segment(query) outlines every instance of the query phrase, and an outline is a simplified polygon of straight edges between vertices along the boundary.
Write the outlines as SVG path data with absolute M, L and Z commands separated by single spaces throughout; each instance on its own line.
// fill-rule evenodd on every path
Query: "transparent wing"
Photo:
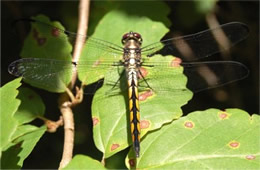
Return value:
M 16 24 L 32 24 L 31 33 L 32 38 L 27 50 L 27 54 L 23 56 L 35 57 L 32 55 L 40 55 L 39 58 L 26 58 L 13 62 L 9 67 L 9 72 L 17 76 L 22 76 L 26 82 L 34 86 L 54 92 L 62 92 L 69 83 L 70 82 L 72 73 L 77 69 L 81 81 L 86 85 L 90 84 L 102 78 L 107 70 L 114 65 L 119 65 L 123 52 L 123 48 L 114 44 L 99 39 L 88 37 L 84 35 L 78 35 L 74 33 L 63 30 L 63 28 L 60 24 L 54 23 L 49 24 L 48 20 L 45 21 L 48 23 L 32 19 L 23 19 L 16 21 Z M 69 39 L 73 41 L 78 37 L 82 41 L 86 41 L 86 44 L 82 52 L 82 55 L 77 63 L 72 63 L 67 51 L 66 52 L 62 49 L 63 45 L 57 45 L 65 42 Z M 30 43 L 37 44 L 39 45 L 32 49 L 39 49 L 38 51 L 30 49 Z M 46 48 L 47 43 L 51 48 Z M 55 55 L 57 51 L 61 52 Z M 62 53 L 63 57 L 60 57 Z
M 17 60 L 11 63 L 8 68 L 9 73 L 18 77 L 23 77 L 24 81 L 30 84 L 39 88 L 41 88 L 54 92 L 63 92 L 71 80 L 71 78 L 75 65 L 68 61 L 56 60 L 47 59 L 35 58 L 26 58 L 18 60 Z
M 116 54 L 122 55 L 123 49 L 122 47 L 104 40 L 99 39 L 97 38 L 89 37 L 85 35 L 77 34 L 76 33 L 65 30 L 64 29 L 60 24 L 56 24 L 56 23 L 52 25 L 52 24 L 47 23 L 48 21 L 45 22 L 33 19 L 29 19 L 25 18 L 27 19 L 20 19 L 15 21 L 14 24 L 18 28 L 20 24 L 25 25 L 31 24 L 36 28 L 38 28 L 38 33 L 43 34 L 40 36 L 44 36 L 44 34 L 50 34 L 57 39 L 63 39 L 67 40 L 69 37 L 69 39 L 73 44 L 78 36 L 80 41 L 84 41 L 82 42 L 88 41 L 88 45 L 96 48 L 97 49 L 113 53 L 113 54 L 118 53 Z
M 97 77 L 96 81 L 102 78 L 101 72 L 103 71 L 107 72 L 108 68 L 114 67 L 111 64 L 112 61 L 103 62 L 102 64 L 100 63 L 98 67 L 93 67 L 92 62 L 91 60 L 79 63 L 74 63 L 69 61 L 39 58 L 24 58 L 15 61 L 9 65 L 8 69 L 9 73 L 15 76 L 19 77 L 23 77 L 24 81 L 34 86 L 48 90 L 52 92 L 64 92 L 66 87 L 70 83 L 73 72 L 77 71 L 77 70 L 84 74 L 86 78 L 99 74 L 99 77 Z M 122 64 L 114 62 L 115 65 L 119 66 Z M 95 93 L 92 90 L 91 93 Z
M 230 23 L 224 24 L 216 28 L 207 30 L 193 34 L 181 37 L 178 37 L 151 44 L 142 48 L 142 54 L 150 57 L 157 53 L 160 53 L 164 55 L 173 55 L 182 58 L 183 61 L 192 61 L 210 56 L 220 51 L 222 51 L 229 47 L 225 46 L 219 49 L 219 45 L 216 41 L 216 38 L 212 35 L 217 35 L 218 32 L 223 31 L 228 39 L 231 47 L 237 43 L 246 38 L 249 32 L 248 28 L 245 24 L 237 22 L 232 22 Z M 193 55 L 185 56 L 180 53 L 179 49 L 188 47 L 192 50 Z
M 240 63 L 231 61 L 211 61 L 213 62 L 185 63 L 180 63 L 180 65 L 173 64 L 173 62 L 146 62 L 146 66 L 143 67 L 143 73 L 145 81 L 141 79 L 140 82 L 140 86 L 145 90 L 150 89 L 157 92 L 162 92 L 173 91 L 175 90 L 180 91 L 185 90 L 187 81 L 188 79 L 188 88 L 194 92 L 198 92 L 204 90 L 224 85 L 247 77 L 249 72 L 246 66 Z M 185 74 L 189 79 L 182 77 L 183 69 Z

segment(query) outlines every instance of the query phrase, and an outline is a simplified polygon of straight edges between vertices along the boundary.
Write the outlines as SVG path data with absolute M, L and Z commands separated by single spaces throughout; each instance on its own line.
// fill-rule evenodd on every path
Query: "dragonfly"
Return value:
M 33 19 L 28 19 L 24 22 L 36 23 L 48 29 L 63 38 L 66 37 L 74 39 L 78 36 L 85 41 L 89 52 L 88 60 L 75 62 L 68 60 L 62 60 L 46 58 L 22 58 L 11 63 L 8 68 L 9 73 L 22 78 L 31 84 L 45 88 L 53 87 L 55 89 L 64 88 L 68 83 L 60 78 L 62 74 L 71 74 L 74 70 L 81 71 L 82 74 L 89 75 L 99 72 L 103 73 L 108 72 L 112 69 L 116 70 L 119 66 L 123 70 L 120 74 L 119 78 L 113 84 L 111 90 L 118 88 L 118 83 L 121 78 L 125 76 L 127 84 L 125 88 L 128 92 L 128 96 L 130 120 L 130 127 L 133 146 L 136 157 L 139 157 L 140 149 L 140 117 L 139 94 L 141 88 L 139 85 L 141 80 L 145 88 L 155 92 L 160 91 L 168 92 L 174 90 L 170 87 L 175 85 L 170 82 L 166 87 L 160 83 L 155 84 L 151 83 L 150 79 L 147 79 L 143 68 L 146 67 L 158 73 L 158 81 L 167 79 L 160 79 L 160 75 L 169 78 L 174 79 L 173 73 L 174 62 L 149 60 L 158 54 L 178 56 L 179 65 L 183 67 L 188 77 L 191 77 L 190 81 L 191 85 L 189 88 L 195 92 L 219 86 L 245 78 L 248 74 L 248 69 L 243 64 L 232 61 L 218 61 L 196 62 L 197 60 L 208 57 L 223 50 L 218 45 L 213 35 L 222 30 L 228 38 L 231 46 L 233 46 L 247 37 L 249 30 L 245 24 L 237 22 L 233 22 L 221 25 L 218 27 L 199 32 L 194 34 L 162 40 L 142 47 L 143 39 L 140 33 L 132 31 L 126 33 L 121 37 L 122 46 L 100 39 L 83 35 L 78 35 L 47 23 Z M 216 74 L 217 79 L 212 83 L 206 83 L 196 78 L 196 74 L 211 72 Z M 179 48 L 184 47 L 187 43 L 192 50 L 193 57 L 188 57 L 181 54 Z M 44 43 L 44 39 L 39 38 L 38 33 L 34 30 L 34 37 L 38 44 Z M 105 59 L 97 60 L 92 58 L 103 55 L 107 55 L 109 59 Z M 96 77 L 91 83 L 94 81 L 99 81 L 100 77 Z

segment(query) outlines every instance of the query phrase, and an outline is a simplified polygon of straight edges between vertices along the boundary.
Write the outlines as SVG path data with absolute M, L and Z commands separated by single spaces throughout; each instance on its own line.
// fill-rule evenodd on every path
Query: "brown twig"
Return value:
M 59 169 L 61 169 L 65 167 L 70 161 L 72 159 L 74 143 L 74 124 L 73 113 L 71 107 L 75 104 L 74 100 L 70 101 L 69 99 L 70 99 L 67 93 L 64 93 L 61 97 L 61 101 L 60 110 L 62 114 L 64 122 L 64 145 L 62 159 L 60 163 Z M 89 12 L 89 7 L 90 1 L 88 0 L 80 0 L 79 9 L 79 21 L 77 33 L 79 35 L 85 35 L 87 31 L 88 20 Z M 77 36 L 74 48 L 73 57 L 73 61 L 76 62 L 79 60 L 80 55 L 84 42 L 81 37 Z M 71 89 L 73 87 L 76 81 L 77 74 L 75 70 L 72 77 L 73 77 L 70 86 Z
M 60 118 L 60 119 L 56 121 L 53 121 L 41 116 L 38 117 L 38 118 L 44 121 L 45 124 L 47 128 L 47 131 L 50 133 L 55 133 L 60 126 L 63 126 L 63 119 L 61 115 Z

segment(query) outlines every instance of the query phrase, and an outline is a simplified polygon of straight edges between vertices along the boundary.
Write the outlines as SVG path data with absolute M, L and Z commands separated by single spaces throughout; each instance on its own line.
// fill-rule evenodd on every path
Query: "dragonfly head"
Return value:
M 130 31 L 130 32 L 123 35 L 122 40 L 122 44 L 125 45 L 129 40 L 133 40 L 136 41 L 140 46 L 142 43 L 142 38 L 140 34 L 139 33 Z

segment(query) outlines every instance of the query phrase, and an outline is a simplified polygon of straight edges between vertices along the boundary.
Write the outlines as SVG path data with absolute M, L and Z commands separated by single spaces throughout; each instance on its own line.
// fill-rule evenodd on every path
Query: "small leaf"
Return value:
M 39 128 L 33 127 L 30 125 L 24 125 L 19 127 L 20 128 L 19 132 L 16 133 L 15 137 L 19 137 L 14 140 L 14 145 L 10 147 L 4 152 L 3 153 L 1 160 L 1 168 L 6 169 L 22 168 L 23 162 L 26 159 L 33 149 L 46 130 L 46 126 L 43 126 Z
M 259 145 L 260 141 L 259 135 L 260 133 L 260 115 L 253 115 L 252 117 L 242 110 L 236 109 L 227 109 L 226 111 L 222 111 L 215 109 L 211 109 L 203 111 L 196 111 L 169 124 L 164 126 L 159 130 L 151 133 L 141 141 L 141 156 L 136 161 L 134 158 L 134 154 L 131 149 L 128 159 L 126 160 L 128 167 L 140 169 L 150 169 L 154 168 L 159 169 L 258 169 L 260 165 L 259 161 L 260 151 Z
M 16 97 L 21 100 L 21 104 L 18 109 L 14 116 L 18 121 L 20 125 L 31 121 L 40 116 L 43 116 L 45 111 L 45 107 L 42 100 L 38 94 L 28 88 L 20 88 L 19 91 L 19 95 Z
M 87 156 L 81 155 L 76 155 L 65 168 L 63 168 L 64 170 L 68 169 L 66 170 L 77 169 L 107 169 L 101 164 L 102 163 L 98 161 L 91 158 Z
M 1 104 L 1 113 L 0 111 L 1 117 L 1 151 L 4 150 L 5 147 L 10 144 L 12 135 L 13 135 L 18 125 L 18 122 L 15 120 L 14 115 L 20 104 L 20 101 L 15 97 L 18 95 L 18 91 L 17 88 L 21 85 L 20 80 L 21 82 L 21 78 L 19 78 L 12 81 L 0 88 Z

